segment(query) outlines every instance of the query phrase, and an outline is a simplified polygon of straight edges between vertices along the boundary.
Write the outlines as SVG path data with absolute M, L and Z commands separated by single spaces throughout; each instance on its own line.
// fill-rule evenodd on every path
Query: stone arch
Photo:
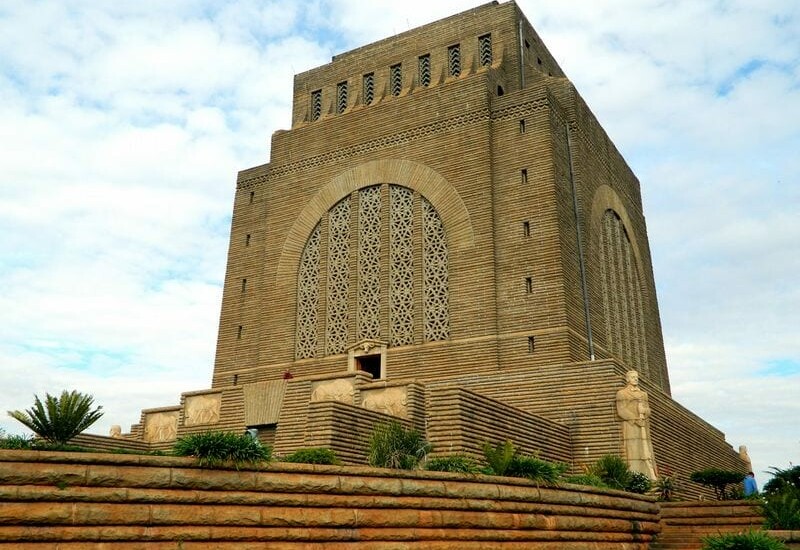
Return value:
M 276 274 L 276 284 L 284 286 L 293 284 L 300 258 L 309 235 L 319 221 L 332 206 L 357 189 L 379 183 L 392 183 L 410 188 L 420 193 L 432 204 L 441 217 L 445 228 L 449 248 L 454 251 L 474 247 L 474 232 L 468 211 L 457 191 L 446 179 L 433 169 L 417 162 L 399 159 L 387 159 L 367 162 L 342 172 L 317 192 L 300 213 L 288 233 L 281 252 Z
M 649 308 L 650 298 L 641 250 L 629 215 L 620 198 L 610 186 L 601 186 L 596 192 L 592 203 L 590 223 L 590 253 L 596 260 L 599 271 L 595 274 L 600 286 L 604 314 L 605 346 L 608 351 L 616 355 L 632 368 L 637 368 L 643 376 L 652 381 L 648 360 L 648 330 L 645 313 Z
M 619 195 L 609 185 L 601 185 L 595 192 L 591 206 L 589 221 L 589 247 L 590 251 L 596 251 L 602 235 L 601 231 L 603 218 L 607 210 L 613 210 L 620 218 L 628 236 L 634 256 L 642 290 L 647 295 L 649 293 L 642 256 L 636 235 L 629 215 Z

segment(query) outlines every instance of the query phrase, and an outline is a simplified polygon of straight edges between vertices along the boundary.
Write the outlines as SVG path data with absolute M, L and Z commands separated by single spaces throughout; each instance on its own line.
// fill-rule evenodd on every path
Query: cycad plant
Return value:
M 483 451 L 488 467 L 487 473 L 501 476 L 505 475 L 515 457 L 517 456 L 517 451 L 512 441 L 508 439 L 502 442 L 498 442 L 494 445 L 488 442 L 484 443 Z
M 10 416 L 23 424 L 47 442 L 57 445 L 64 445 L 72 438 L 85 430 L 97 421 L 103 414 L 101 405 L 92 410 L 93 400 L 92 396 L 75 391 L 63 390 L 59 398 L 46 393 L 44 403 L 34 394 L 35 401 L 33 407 L 24 411 L 7 411 Z

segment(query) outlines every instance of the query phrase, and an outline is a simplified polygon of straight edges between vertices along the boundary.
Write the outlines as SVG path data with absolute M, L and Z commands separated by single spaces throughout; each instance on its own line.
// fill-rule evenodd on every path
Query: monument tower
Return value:
M 334 447 L 347 462 L 363 461 L 363 438 L 376 423 L 391 417 L 424 429 L 436 448 L 478 454 L 483 441 L 510 438 L 525 450 L 580 466 L 609 453 L 625 453 L 614 401 L 627 370 L 638 370 L 640 387 L 649 394 L 654 461 L 662 468 L 743 467 L 722 434 L 671 399 L 657 300 L 639 182 L 515 2 L 493 2 L 333 57 L 329 64 L 295 75 L 291 129 L 273 133 L 269 162 L 238 173 L 215 364 L 210 390 L 184 393 L 179 406 L 147 410 L 131 435 L 159 446 L 181 434 L 209 429 L 252 430 L 282 453 L 313 444 Z

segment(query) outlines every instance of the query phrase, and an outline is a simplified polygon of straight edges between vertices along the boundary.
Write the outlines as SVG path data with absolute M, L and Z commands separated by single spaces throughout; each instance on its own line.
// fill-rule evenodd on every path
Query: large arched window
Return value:
M 636 367 L 643 375 L 648 375 L 643 299 L 640 277 L 629 237 L 622 221 L 617 213 L 608 208 L 604 214 L 602 221 L 601 246 L 601 269 L 603 284 L 603 301 L 605 312 L 607 346 L 610 352 L 619 357 L 630 367 Z
M 383 340 L 394 346 L 449 339 L 450 334 L 448 297 L 448 253 L 445 232 L 440 216 L 428 200 L 410 188 L 398 185 L 380 184 L 358 189 L 330 208 L 311 232 L 302 253 L 298 273 L 296 349 L 296 359 L 344 353 L 349 345 L 365 339 Z

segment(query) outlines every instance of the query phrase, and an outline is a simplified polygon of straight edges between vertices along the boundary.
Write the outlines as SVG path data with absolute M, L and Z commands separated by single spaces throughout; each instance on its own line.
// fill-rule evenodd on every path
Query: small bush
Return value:
M 399 422 L 393 421 L 385 424 L 378 424 L 375 428 L 369 441 L 368 462 L 371 466 L 400 469 L 414 469 L 432 448 L 420 432 L 414 429 L 406 429 Z
M 425 465 L 425 469 L 431 471 L 438 471 L 473 474 L 480 472 L 480 466 L 472 459 L 462 455 L 452 455 L 448 456 L 443 456 L 429 459 Z
M 782 492 L 785 487 L 791 486 L 800 492 L 800 464 L 791 468 L 786 469 L 782 469 L 775 467 L 770 468 L 773 476 L 763 487 L 764 493 L 771 494 L 776 494 Z
M 655 487 L 658 495 L 658 500 L 663 501 L 670 501 L 673 499 L 676 489 L 676 484 L 674 476 L 664 475 L 666 476 L 660 476 L 656 481 Z
M 800 491 L 789 485 L 785 485 L 781 491 L 776 493 L 765 494 L 762 505 L 762 509 L 765 520 L 765 525 L 768 529 L 789 530 L 800 530 Z
M 563 482 L 574 484 L 602 488 L 608 488 L 601 478 L 596 475 L 589 473 L 567 476 L 563 478 Z
M 331 465 L 340 464 L 333 450 L 326 448 L 305 448 L 298 450 L 282 459 L 283 462 L 312 464 Z
M 263 445 L 256 439 L 246 434 L 240 435 L 228 432 L 206 432 L 198 434 L 192 434 L 179 438 L 174 445 L 173 452 L 179 456 L 194 456 L 198 458 L 199 465 L 203 467 L 215 467 L 229 461 L 233 463 L 237 469 L 242 465 L 268 461 L 271 459 L 271 447 Z
M 516 449 L 512 441 L 507 439 L 503 442 L 497 442 L 494 446 L 488 442 L 484 443 L 483 451 L 487 464 L 487 468 L 485 472 L 491 474 L 501 476 L 506 475 L 506 472 L 517 453 Z
M 758 531 L 751 531 L 746 533 L 732 534 L 722 534 L 708 537 L 703 539 L 703 550 L 788 550 L 786 546 L 780 541 L 770 536 L 766 533 Z
M 645 474 L 638 472 L 630 472 L 629 478 L 625 488 L 626 491 L 639 494 L 646 494 L 651 488 L 652 484 L 649 478 Z
M 556 483 L 561 476 L 566 470 L 568 466 L 562 463 L 555 463 L 539 459 L 538 457 L 526 455 L 515 455 L 506 470 L 505 475 L 513 477 L 521 477 L 544 483 Z
M 620 490 L 626 490 L 631 478 L 631 473 L 627 464 L 622 458 L 614 455 L 606 455 L 602 457 L 590 467 L 590 472 L 598 477 L 610 488 Z
M 730 497 L 727 490 L 728 485 L 737 484 L 741 483 L 745 476 L 743 473 L 717 469 L 715 468 L 710 468 L 701 471 L 697 471 L 690 474 L 690 479 L 705 486 L 712 487 L 718 500 L 724 500 Z
M 8 435 L 4 437 L 0 437 L 0 448 L 4 449 L 19 450 L 32 449 L 34 446 L 34 440 L 32 437 L 23 435 Z

